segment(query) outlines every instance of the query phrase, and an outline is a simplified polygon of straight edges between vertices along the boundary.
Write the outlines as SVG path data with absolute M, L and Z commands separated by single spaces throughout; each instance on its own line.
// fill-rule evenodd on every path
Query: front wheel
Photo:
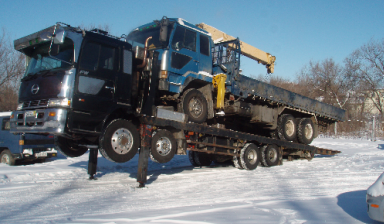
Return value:
M 81 156 L 87 152 L 88 150 L 88 148 L 81 146 L 78 145 L 75 140 L 65 138 L 60 136 L 55 136 L 55 148 L 60 152 L 67 157 L 77 157 Z
M 208 114 L 208 105 L 206 100 L 203 94 L 199 91 L 195 89 L 188 89 L 184 94 L 182 100 L 182 111 L 186 114 L 188 115 L 188 120 L 192 122 L 198 123 L 202 123 L 206 121 Z
M 104 130 L 99 143 L 99 150 L 102 155 L 107 159 L 113 162 L 119 163 L 123 163 L 128 161 L 132 159 L 138 151 L 140 139 L 139 134 L 135 126 L 130 122 L 126 120 L 122 119 L 116 119 L 111 122 Z
M 10 150 L 6 149 L 1 152 L 0 159 L 1 163 L 4 163 L 9 165 L 10 166 L 16 165 L 15 164 L 16 162 L 14 158 L 13 157 L 12 152 L 11 154 Z
M 153 136 L 152 141 L 150 156 L 153 161 L 155 162 L 162 163 L 166 163 L 170 161 L 174 156 L 176 152 L 177 148 L 176 140 L 171 132 L 167 130 L 160 130 Z

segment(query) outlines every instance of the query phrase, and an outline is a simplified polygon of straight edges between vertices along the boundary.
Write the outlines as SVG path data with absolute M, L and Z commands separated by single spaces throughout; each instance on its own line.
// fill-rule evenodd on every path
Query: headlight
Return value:
M 57 107 L 59 106 L 66 107 L 70 106 L 71 101 L 66 98 L 62 99 L 50 99 L 49 102 L 48 107 Z
M 21 110 L 23 107 L 23 103 L 20 103 L 19 105 L 18 103 L 17 110 Z

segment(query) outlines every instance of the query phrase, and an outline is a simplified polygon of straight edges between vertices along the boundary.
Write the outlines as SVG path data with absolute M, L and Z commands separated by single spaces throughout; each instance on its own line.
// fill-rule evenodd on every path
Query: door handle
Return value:
M 195 60 L 192 61 L 199 63 L 199 61 Z
M 105 85 L 105 89 L 108 89 L 114 91 L 114 87 L 106 86 Z

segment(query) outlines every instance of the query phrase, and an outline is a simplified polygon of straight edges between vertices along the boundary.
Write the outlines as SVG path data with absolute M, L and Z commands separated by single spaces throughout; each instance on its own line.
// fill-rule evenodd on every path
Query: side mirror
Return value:
M 52 33 L 48 32 L 44 32 L 39 35 L 41 36 L 39 36 L 42 41 L 50 41 L 52 38 Z
M 64 42 L 65 35 L 66 33 L 64 29 L 59 29 L 58 31 L 57 29 L 55 36 L 53 38 L 53 43 L 56 44 L 63 44 Z
M 164 19 L 164 16 L 162 20 L 161 20 L 159 40 L 161 42 L 166 42 L 168 39 L 168 31 L 169 19 L 165 17 Z

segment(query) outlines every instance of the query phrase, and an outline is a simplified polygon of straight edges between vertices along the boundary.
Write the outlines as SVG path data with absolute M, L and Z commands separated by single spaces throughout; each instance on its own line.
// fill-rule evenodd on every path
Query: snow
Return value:
M 187 156 L 176 156 L 170 163 L 160 164 L 149 161 L 148 180 L 145 188 L 138 188 L 136 180 L 138 156 L 129 162 L 122 164 L 112 163 L 99 156 L 98 161 L 97 180 L 88 180 L 87 167 L 88 153 L 78 158 L 67 158 L 61 155 L 44 163 L 11 167 L 0 163 L 0 223 L 187 223 L 191 224 L 210 223 L 288 223 L 292 224 L 307 223 L 375 223 L 367 216 L 366 189 L 371 186 L 384 170 L 384 141 L 373 142 L 357 139 L 343 139 L 319 138 L 314 141 L 313 145 L 343 152 L 335 156 L 326 156 L 316 155 L 312 161 L 303 160 L 285 161 L 283 165 L 268 168 L 260 167 L 253 171 L 239 170 L 230 165 L 194 168 L 190 164 Z
M 374 197 L 383 196 L 384 194 L 384 172 L 383 175 L 382 173 L 373 185 L 368 188 L 367 193 L 368 194 Z

